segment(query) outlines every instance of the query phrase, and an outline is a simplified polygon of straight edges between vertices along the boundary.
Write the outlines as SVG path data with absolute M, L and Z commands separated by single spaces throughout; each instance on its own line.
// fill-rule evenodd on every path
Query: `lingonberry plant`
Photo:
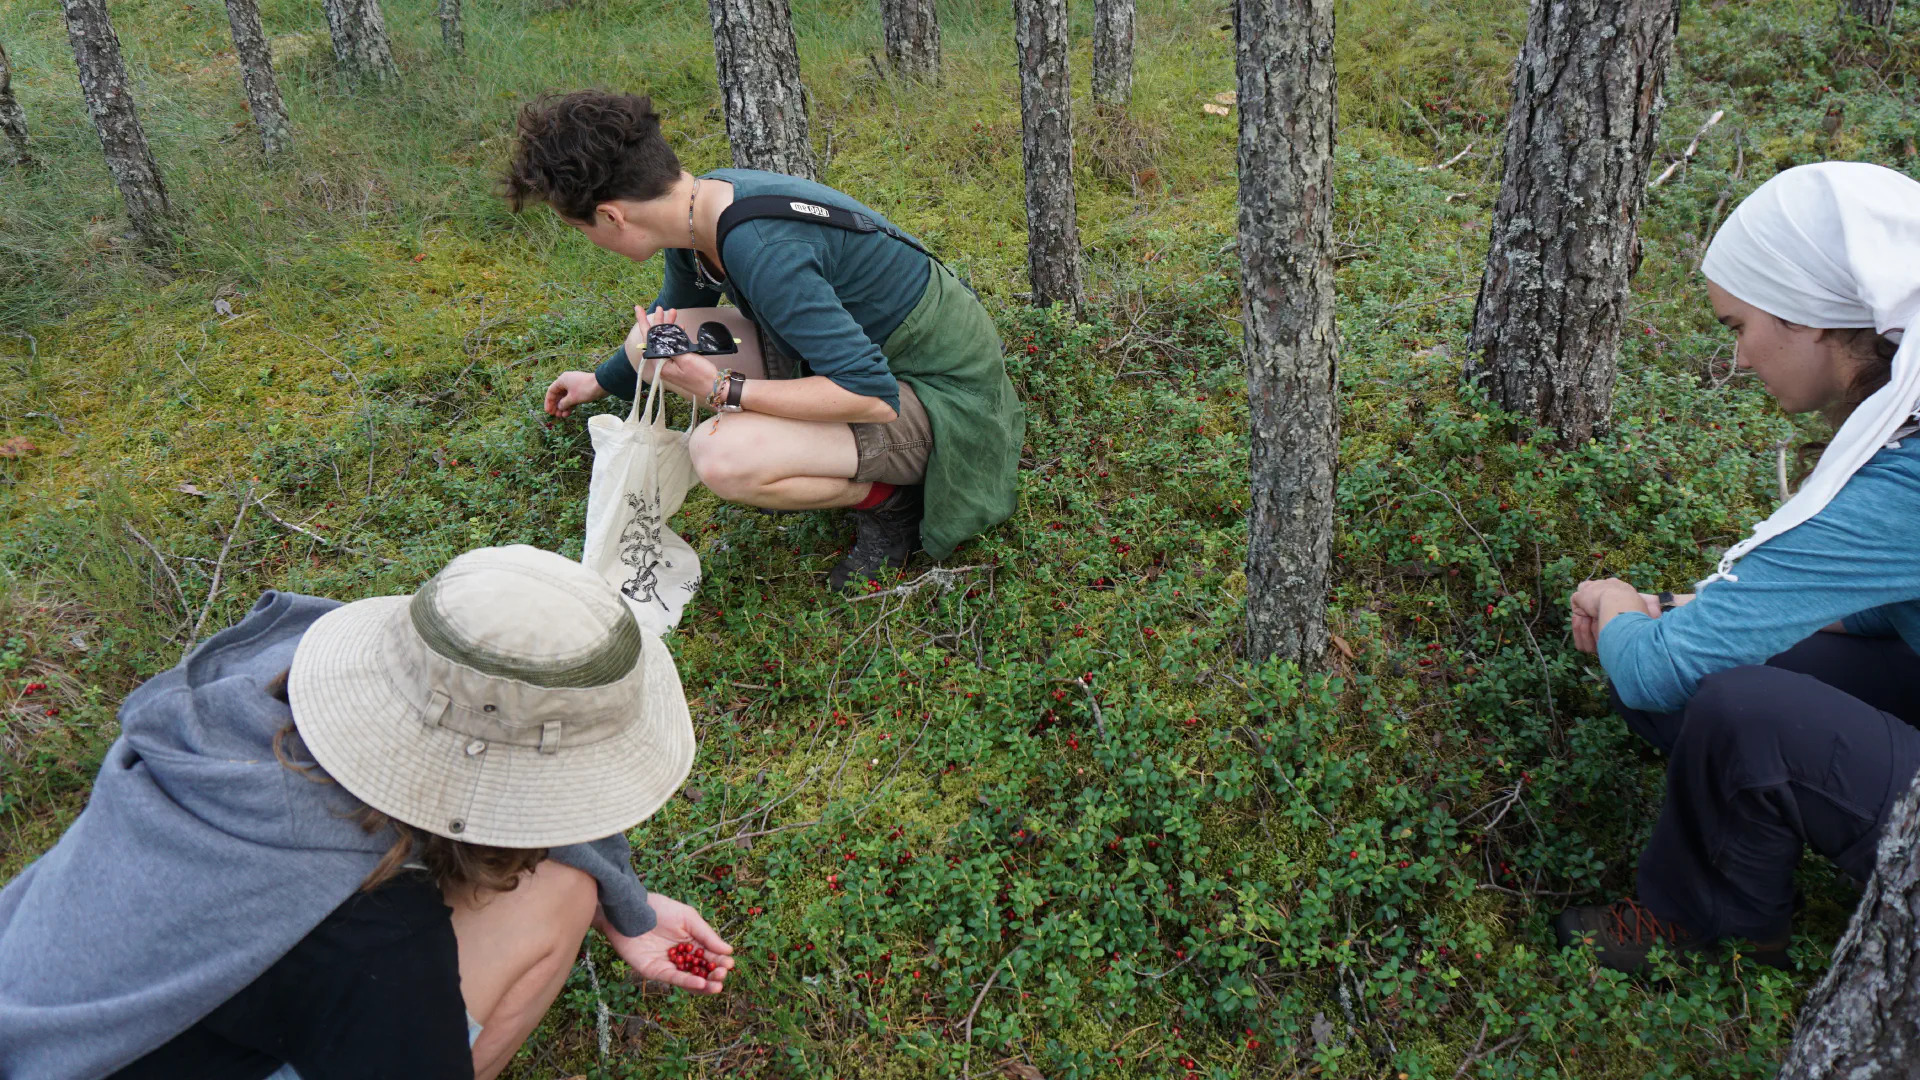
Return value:
M 1598 441 L 1566 448 L 1514 426 L 1457 378 L 1498 170 L 1487 126 L 1505 110 L 1519 0 L 1343 5 L 1338 215 L 1342 401 L 1332 652 L 1308 670 L 1247 664 L 1241 645 L 1247 463 L 1234 236 L 1231 124 L 1191 107 L 1232 84 L 1232 44 L 1215 5 L 1142 3 L 1141 88 L 1129 117 L 1087 119 L 1080 193 L 1092 298 L 1086 323 L 1029 311 L 1019 293 L 1018 124 L 988 8 L 949 27 L 948 88 L 919 94 L 870 78 L 859 6 L 796 0 L 828 178 L 914 229 L 984 293 L 1029 415 L 1018 513 L 909 594 L 829 600 L 814 585 L 848 538 L 832 515 L 768 517 L 696 494 L 674 524 L 700 549 L 707 581 L 670 643 L 691 699 L 702 749 L 684 792 L 631 836 L 649 887 L 696 905 L 738 949 L 724 995 L 695 998 L 606 977 L 620 962 L 596 940 L 514 1076 L 825 1078 L 1020 1075 L 1090 1078 L 1767 1076 L 1852 901 L 1843 883 L 1809 860 L 1794 972 L 1666 962 L 1657 980 L 1629 981 L 1552 947 L 1545 920 L 1560 905 L 1624 895 L 1662 787 L 1661 763 L 1608 716 L 1595 663 L 1570 649 L 1562 610 L 1575 581 L 1615 573 L 1648 588 L 1684 588 L 1775 499 L 1773 446 L 1797 432 L 1734 369 L 1693 267 L 1725 205 L 1782 166 L 1825 156 L 1915 166 L 1909 12 L 1884 41 L 1857 39 L 1814 0 L 1688 6 L 1661 142 L 1671 160 L 1714 108 L 1729 114 L 1681 173 L 1651 193 L 1613 427 Z M 0 875 L 18 872 L 81 807 L 127 688 L 178 659 L 184 631 L 212 599 L 211 628 L 270 586 L 344 598 L 407 591 L 465 547 L 526 542 L 577 554 L 590 449 L 582 426 L 538 411 L 550 370 L 599 358 L 656 283 L 539 218 L 506 219 L 481 177 L 510 102 L 580 79 L 647 84 L 693 168 L 727 163 L 699 6 L 610 0 L 514 19 L 512 64 L 475 60 L 458 81 L 415 76 L 385 104 L 338 98 L 314 54 L 295 54 L 285 80 L 312 161 L 271 174 L 215 145 L 168 159 L 199 191 L 179 272 L 124 261 L 104 238 L 0 244 L 0 315 L 60 282 L 83 298 L 0 344 L 0 399 L 44 453 L 0 460 L 5 640 L 0 663 Z M 49 229 L 109 212 L 82 197 L 98 164 L 56 163 L 0 228 Z M 171 131 L 225 130 L 233 103 L 158 65 Z M 129 40 L 225 33 L 207 12 L 128 5 Z M 0 13 L 0 36 L 65 48 L 55 26 Z M 205 292 L 232 280 L 242 321 L 210 319 Z

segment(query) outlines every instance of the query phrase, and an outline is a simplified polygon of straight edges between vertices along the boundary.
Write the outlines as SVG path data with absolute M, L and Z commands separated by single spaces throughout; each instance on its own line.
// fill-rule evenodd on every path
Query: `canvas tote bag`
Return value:
M 594 454 L 588 497 L 583 562 L 621 592 L 642 628 L 658 636 L 675 627 L 700 581 L 700 561 L 692 546 L 665 524 L 680 508 L 696 479 L 688 444 L 699 410 L 693 406 L 687 430 L 668 427 L 658 371 L 665 359 L 654 361 L 655 371 L 644 397 L 637 394 L 632 411 L 624 418 L 605 413 L 589 419 L 588 429 Z

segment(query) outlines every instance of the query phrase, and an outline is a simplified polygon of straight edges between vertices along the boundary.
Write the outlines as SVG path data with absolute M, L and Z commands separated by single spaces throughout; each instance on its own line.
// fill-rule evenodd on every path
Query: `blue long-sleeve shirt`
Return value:
M 786 219 L 750 219 L 729 232 L 721 257 L 728 276 L 726 296 L 753 318 L 773 347 L 805 364 L 807 372 L 826 377 L 853 394 L 881 399 L 898 411 L 898 385 L 880 348 L 919 303 L 927 287 L 931 264 L 926 256 L 883 232 L 862 233 Z M 717 169 L 702 176 L 733 184 L 735 200 L 766 194 L 790 195 L 860 211 L 879 221 L 885 217 L 840 192 L 808 180 L 755 170 Z M 648 310 L 717 306 L 723 293 L 700 285 L 691 249 L 668 249 L 664 254 L 663 288 Z M 596 378 L 609 393 L 632 399 L 637 378 L 623 347 L 599 367 Z
M 1844 620 L 1847 632 L 1869 636 L 1897 636 L 1920 651 L 1920 436 L 1880 450 L 1814 518 L 1758 546 L 1735 565 L 1736 581 L 1720 580 L 1700 590 L 1695 600 L 1656 619 L 1636 612 L 1619 615 L 1605 626 L 1598 640 L 1598 655 L 1622 702 L 1634 709 L 1669 713 L 1682 707 L 1707 675 L 1734 667 L 1764 662 L 1837 620 Z

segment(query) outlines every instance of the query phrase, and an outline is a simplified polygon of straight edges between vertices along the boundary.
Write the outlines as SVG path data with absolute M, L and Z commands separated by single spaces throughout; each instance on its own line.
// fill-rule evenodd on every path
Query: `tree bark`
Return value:
M 940 36 L 934 0 L 881 0 L 881 10 L 887 57 L 891 68 L 905 78 L 929 81 L 938 81 L 940 69 Z
M 104 157 L 125 204 L 134 233 L 144 244 L 159 244 L 166 239 L 171 210 L 162 178 L 136 111 L 116 35 L 110 21 L 105 0 L 62 0 L 67 26 L 83 94 L 101 142 Z
M 1244 343 L 1249 388 L 1251 501 L 1248 559 L 1248 656 L 1256 661 L 1277 657 L 1317 664 L 1328 646 L 1325 607 L 1330 575 L 1338 438 L 1337 367 L 1332 226 L 1336 90 L 1334 64 L 1334 0 L 1237 0 L 1235 11 L 1239 121 L 1239 248 L 1242 272 Z
M 465 48 L 461 0 L 439 0 L 437 15 L 441 24 L 443 45 L 450 56 L 459 57 L 464 56 Z
M 723 96 L 726 124 L 735 165 L 814 179 L 816 170 L 810 142 L 806 97 L 800 76 L 796 42 L 787 0 L 708 0 L 715 50 L 718 81 Z
M 1130 102 L 1133 60 L 1135 0 L 1096 0 L 1093 39 L 1092 95 L 1098 104 L 1124 110 Z
M 400 73 L 393 56 L 379 0 L 323 0 L 329 26 L 334 54 L 339 67 L 350 79 L 383 82 L 399 81 Z
M 26 167 L 34 164 L 29 148 L 25 114 L 14 95 L 10 84 L 12 69 L 3 45 L 0 45 L 0 132 L 4 132 L 5 142 L 0 148 L 0 165 Z
M 1884 27 L 1889 24 L 1896 0 L 1847 0 L 1847 7 L 1851 13 L 1871 26 Z
M 1829 971 L 1804 1004 L 1795 1041 L 1778 1077 L 1782 1080 L 1912 1080 L 1920 1075 L 1920 856 L 1920 777 L 1896 803 L 1878 847 L 1876 869 L 1846 931 L 1837 945 Z
M 1020 68 L 1029 270 L 1034 305 L 1045 308 L 1057 302 L 1068 303 L 1078 317 L 1083 304 L 1073 171 L 1072 103 L 1068 59 L 1067 8 L 1065 0 L 1014 0 L 1015 35 Z
M 259 132 L 264 153 L 270 156 L 289 150 L 292 145 L 291 125 L 273 72 L 270 51 L 263 29 L 257 0 L 226 0 L 232 36 L 245 90 L 254 122 Z
M 1678 15 L 1679 0 L 1534 0 L 1527 35 L 1516 66 L 1513 106 L 1506 132 L 1504 181 L 1491 223 L 1489 249 L 1469 342 L 1466 378 L 1483 381 L 1501 407 L 1556 429 L 1565 444 L 1582 443 L 1607 422 L 1617 367 L 1617 353 L 1637 247 L 1636 226 L 1647 182 L 1666 71 Z

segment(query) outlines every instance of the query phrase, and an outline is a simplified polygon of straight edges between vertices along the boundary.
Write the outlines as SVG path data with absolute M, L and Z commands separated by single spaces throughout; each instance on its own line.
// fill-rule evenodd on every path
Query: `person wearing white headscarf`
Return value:
M 1793 870 L 1808 845 L 1859 881 L 1868 877 L 1891 806 L 1920 767 L 1920 434 L 1920 335 L 1906 332 L 1920 326 L 1920 182 L 1876 164 L 1829 162 L 1790 169 L 1769 180 L 1739 205 L 1713 239 L 1702 265 L 1716 318 L 1735 332 L 1737 365 L 1752 371 L 1786 412 L 1820 412 L 1838 428 L 1798 492 L 1730 549 L 1693 595 L 1649 595 L 1618 579 L 1584 582 L 1571 598 L 1575 646 L 1597 654 L 1612 683 L 1616 709 L 1635 732 L 1669 753 L 1668 790 L 1651 842 L 1640 859 L 1636 898 L 1562 911 L 1553 923 L 1563 945 L 1589 943 L 1608 967 L 1638 970 L 1653 944 L 1712 952 L 1717 938 L 1745 938 L 1758 961 L 1784 964 L 1793 906 Z

